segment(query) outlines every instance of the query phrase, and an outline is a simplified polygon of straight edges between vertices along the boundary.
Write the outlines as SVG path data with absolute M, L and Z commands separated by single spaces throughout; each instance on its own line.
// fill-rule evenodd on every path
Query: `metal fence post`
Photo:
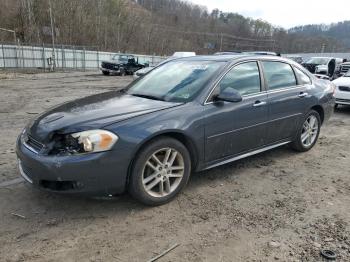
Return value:
M 77 64 L 76 53 L 76 49 L 74 45 L 73 50 L 73 65 L 76 70 L 77 68 Z
M 83 48 L 83 70 L 86 71 L 86 54 L 85 45 Z
M 18 62 L 17 47 L 17 42 L 15 46 L 14 45 L 15 59 L 15 65 L 17 69 L 18 67 Z
M 62 61 L 61 62 L 62 72 L 66 66 L 65 59 L 65 53 L 64 52 L 65 50 L 63 45 L 61 45 L 61 57 Z
M 2 50 L 3 64 L 3 68 L 6 68 L 6 65 L 5 60 L 6 62 L 5 58 L 4 47 L 2 43 Z
M 21 52 L 22 62 L 22 68 L 26 67 L 25 66 L 24 55 L 24 48 L 22 44 L 21 48 Z
M 45 72 L 46 70 L 46 63 L 45 48 L 44 43 L 42 43 L 42 58 L 43 68 Z
M 99 69 L 99 63 L 100 65 L 99 58 L 99 51 L 97 48 L 97 69 Z
M 34 53 L 34 46 L 31 47 L 32 59 L 32 67 L 35 68 L 36 66 L 36 62 L 35 64 L 36 61 Z

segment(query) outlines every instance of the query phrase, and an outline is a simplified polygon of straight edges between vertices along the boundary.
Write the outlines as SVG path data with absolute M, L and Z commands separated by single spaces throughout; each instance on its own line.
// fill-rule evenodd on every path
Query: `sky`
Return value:
M 233 12 L 256 19 L 259 18 L 271 23 L 276 26 L 281 26 L 287 29 L 295 26 L 309 24 L 318 24 L 323 23 L 327 24 L 346 20 L 350 20 L 350 0 L 338 0 L 334 1 L 316 0 L 279 0 L 281 1 L 273 0 L 204 0 L 188 0 L 191 2 L 207 7 L 209 11 L 216 8 L 224 12 Z

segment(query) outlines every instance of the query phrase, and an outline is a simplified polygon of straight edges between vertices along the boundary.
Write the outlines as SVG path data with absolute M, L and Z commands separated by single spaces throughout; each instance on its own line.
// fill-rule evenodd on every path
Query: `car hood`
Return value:
M 83 98 L 57 106 L 48 111 L 41 114 L 30 123 L 27 128 L 27 133 L 42 142 L 49 142 L 55 133 L 61 134 L 65 134 L 87 130 L 103 128 L 105 126 L 134 117 L 153 112 L 181 105 L 183 103 L 177 103 L 154 100 L 132 96 L 127 94 L 122 94 L 119 92 L 113 91 Z
M 104 60 L 100 62 L 102 63 L 106 63 L 110 64 L 119 65 L 126 64 L 124 63 L 123 63 L 117 60 Z
M 337 85 L 338 86 L 350 86 L 350 77 L 340 77 L 333 81 L 333 83 Z

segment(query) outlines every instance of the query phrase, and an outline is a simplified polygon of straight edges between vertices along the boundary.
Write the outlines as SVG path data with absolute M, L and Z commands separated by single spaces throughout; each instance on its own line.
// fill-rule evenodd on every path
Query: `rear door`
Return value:
M 267 94 L 268 98 L 268 119 L 269 123 L 267 129 L 267 144 L 271 144 L 285 140 L 291 140 L 295 133 L 297 125 L 305 113 L 307 104 L 306 99 L 310 97 L 307 91 L 308 85 L 299 84 L 293 68 L 290 64 L 279 61 L 261 61 L 267 88 L 268 88 Z
M 227 88 L 231 88 L 235 89 L 242 95 L 243 99 L 241 102 L 214 102 L 210 99 L 205 105 L 206 118 L 205 129 L 206 142 L 205 145 L 205 151 L 206 161 L 210 163 L 217 160 L 226 158 L 260 147 L 265 143 L 266 133 L 266 125 L 268 113 L 267 98 L 266 92 L 262 87 L 260 72 L 257 61 L 251 61 L 239 64 L 233 67 L 223 78 L 215 89 L 212 96 Z

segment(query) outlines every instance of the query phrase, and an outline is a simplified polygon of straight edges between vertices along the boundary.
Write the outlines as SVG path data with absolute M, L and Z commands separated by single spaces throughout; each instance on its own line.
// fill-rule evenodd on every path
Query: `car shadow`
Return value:
M 350 112 L 350 106 L 346 105 L 338 105 L 336 109 L 335 107 L 335 111 L 336 113 L 345 114 L 349 114 Z
M 94 198 L 69 195 L 65 195 L 50 193 L 28 188 L 24 201 L 30 200 L 30 205 L 35 205 L 30 209 L 38 209 L 42 210 L 46 213 L 56 214 L 57 217 L 64 215 L 66 219 L 87 218 L 88 217 L 92 218 L 107 217 L 111 215 L 127 215 L 131 212 L 140 212 L 147 209 L 152 208 L 141 204 L 132 198 L 129 194 L 125 193 L 121 195 L 110 197 L 104 197 Z M 244 175 L 250 175 L 245 170 L 251 168 L 264 167 L 275 164 L 276 159 L 287 158 L 294 154 L 299 154 L 292 150 L 287 146 L 275 149 L 253 156 L 243 159 L 221 166 L 204 171 L 192 173 L 189 183 L 185 189 L 185 193 L 200 187 L 210 186 L 214 183 L 227 183 L 228 176 L 232 179 Z

